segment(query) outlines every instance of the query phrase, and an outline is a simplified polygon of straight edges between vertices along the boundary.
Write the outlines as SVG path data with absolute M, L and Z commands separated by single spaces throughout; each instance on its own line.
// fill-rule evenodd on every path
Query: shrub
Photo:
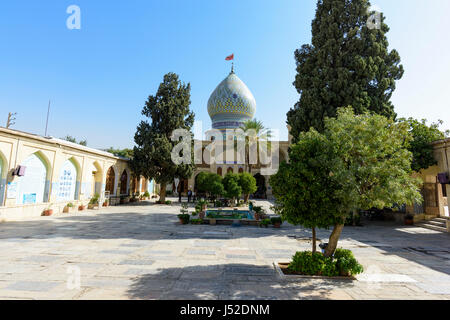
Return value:
M 313 253 L 309 251 L 305 251 L 301 252 L 298 252 L 293 256 L 292 261 L 287 268 L 291 271 L 299 273 L 306 275 L 320 275 L 325 266 L 325 257 L 320 253 Z
M 191 219 L 190 222 L 192 224 L 202 224 L 203 222 L 203 220 L 201 219 Z
M 171 205 L 172 202 L 170 200 L 166 200 L 165 203 L 167 205 Z
M 148 198 L 149 196 L 150 198 L 150 195 L 148 191 L 145 191 L 144 195 L 143 193 L 143 196 Z
M 271 220 L 269 219 L 263 219 L 260 223 L 260 225 L 266 227 L 271 224 Z
M 311 251 L 298 252 L 294 255 L 291 262 L 288 267 L 290 271 L 306 275 L 319 275 L 331 277 L 336 276 L 352 276 L 363 272 L 363 268 L 357 261 L 350 250 L 337 249 L 334 256 L 329 258 L 325 257 L 322 253 L 317 252 L 313 254 Z
M 99 202 L 100 195 L 97 192 L 90 200 L 89 204 L 98 204 Z
M 362 266 L 358 262 L 355 258 L 353 254 L 350 250 L 342 249 L 336 249 L 333 257 L 336 261 L 336 267 L 339 274 L 343 276 L 360 274 L 364 270 Z
M 282 221 L 281 217 L 273 217 L 270 219 L 272 224 L 274 225 L 279 223 L 280 225 L 282 222 Z
M 188 224 L 190 220 L 190 215 L 188 214 L 179 214 L 178 217 L 182 222 L 184 224 Z
M 72 204 L 71 202 L 67 204 L 67 207 L 70 208 L 74 207 L 73 202 Z

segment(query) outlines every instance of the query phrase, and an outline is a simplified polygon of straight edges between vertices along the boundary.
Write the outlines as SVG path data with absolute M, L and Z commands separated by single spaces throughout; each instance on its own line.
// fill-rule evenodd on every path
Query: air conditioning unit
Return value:
M 25 176 L 26 168 L 25 166 L 19 166 L 13 171 L 13 175 L 21 177 L 21 176 Z

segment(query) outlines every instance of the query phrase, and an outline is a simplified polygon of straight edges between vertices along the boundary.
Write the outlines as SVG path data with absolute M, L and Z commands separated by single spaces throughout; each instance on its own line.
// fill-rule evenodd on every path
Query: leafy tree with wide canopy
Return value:
M 223 179 L 223 183 L 225 190 L 225 196 L 228 198 L 233 200 L 233 202 L 237 199 L 239 199 L 242 194 L 242 189 L 239 184 L 239 174 L 233 173 L 227 173 L 225 177 Z
M 398 123 L 379 115 L 366 113 L 356 116 L 351 107 L 338 109 L 337 118 L 326 118 L 324 132 L 320 133 L 314 129 L 299 135 L 298 141 L 290 150 L 290 162 L 282 164 L 278 173 L 271 177 L 270 181 L 276 200 L 275 210 L 286 220 L 294 224 L 299 224 L 311 228 L 333 228 L 325 254 L 328 258 L 334 253 L 346 219 L 350 213 L 360 210 L 367 210 L 375 207 L 381 209 L 403 203 L 410 204 L 422 201 L 420 190 L 421 181 L 411 176 L 411 168 L 412 154 L 405 146 L 412 138 L 405 123 Z
M 152 178 L 161 186 L 160 195 L 160 201 L 164 202 L 166 195 L 166 185 L 171 182 L 177 177 L 181 179 L 186 179 L 191 176 L 195 167 L 193 163 L 176 165 L 172 160 L 171 153 L 178 141 L 171 141 L 172 132 L 177 129 L 184 129 L 190 132 L 194 121 L 194 114 L 190 109 L 190 84 L 185 84 L 180 81 L 178 75 L 174 73 L 166 74 L 155 95 L 150 95 L 141 113 L 152 121 L 141 121 L 137 129 L 135 136 L 135 141 L 136 145 L 133 151 L 134 156 L 130 163 L 130 165 L 135 175 L 142 175 L 148 178 Z M 193 153 L 191 147 L 191 158 L 193 158 Z
M 239 174 L 239 185 L 241 188 L 242 192 L 244 195 L 244 202 L 248 204 L 249 196 L 257 191 L 257 187 L 256 180 L 250 173 L 244 172 Z
M 402 78 L 404 72 L 403 67 L 400 63 L 400 56 L 396 50 L 388 50 L 389 45 L 386 35 L 390 28 L 384 23 L 385 18 L 382 14 L 378 29 L 371 18 L 373 12 L 369 12 L 370 4 L 368 0 L 318 0 L 315 17 L 312 23 L 312 43 L 303 45 L 301 49 L 295 50 L 297 73 L 294 84 L 301 98 L 287 114 L 292 136 L 297 140 L 300 132 L 306 132 L 312 127 L 321 132 L 325 129 L 324 121 L 325 117 L 336 117 L 337 108 L 352 106 L 356 114 L 360 114 L 369 111 L 394 119 L 396 115 L 390 99 L 396 87 L 396 81 Z
M 200 172 L 196 178 L 196 185 L 198 192 L 206 193 L 213 197 L 217 197 L 222 195 L 225 193 L 224 188 L 222 181 L 222 177 L 217 174 L 213 173 L 204 172 Z
M 422 119 L 421 121 L 411 118 L 405 119 L 403 118 L 398 120 L 407 124 L 413 137 L 412 141 L 409 142 L 408 149 L 413 153 L 412 169 L 417 172 L 423 169 L 426 169 L 438 163 L 434 158 L 432 142 L 443 139 L 447 136 L 449 136 L 449 131 L 443 132 L 439 130 L 439 126 L 443 123 L 441 120 L 428 126 L 426 120 Z

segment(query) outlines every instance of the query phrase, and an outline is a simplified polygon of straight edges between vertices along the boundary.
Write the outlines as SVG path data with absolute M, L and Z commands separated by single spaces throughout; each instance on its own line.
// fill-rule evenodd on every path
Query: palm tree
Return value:
M 251 141 L 252 143 L 257 142 L 257 151 L 259 151 L 259 140 L 263 139 L 268 141 L 271 136 L 271 131 L 264 126 L 262 122 L 256 119 L 251 120 L 246 120 L 240 128 L 246 133 L 245 138 L 245 157 L 246 157 L 245 161 L 248 168 L 248 172 L 251 173 L 252 168 L 252 164 L 250 163 L 250 159 L 249 148 Z M 268 149 L 270 149 L 270 142 L 268 142 Z

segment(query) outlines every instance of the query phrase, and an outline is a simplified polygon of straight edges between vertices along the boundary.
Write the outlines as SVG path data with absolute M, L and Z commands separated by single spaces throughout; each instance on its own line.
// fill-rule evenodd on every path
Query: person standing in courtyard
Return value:
M 191 201 L 192 193 L 191 189 L 189 189 L 188 192 L 188 203 Z

